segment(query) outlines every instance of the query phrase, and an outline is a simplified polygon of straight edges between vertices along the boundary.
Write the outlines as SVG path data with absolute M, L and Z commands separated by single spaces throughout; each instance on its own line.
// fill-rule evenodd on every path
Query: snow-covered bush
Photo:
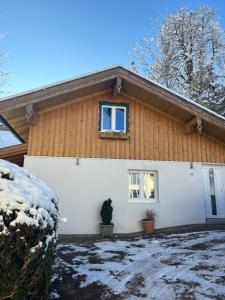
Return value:
M 56 239 L 56 230 L 58 218 L 58 200 L 57 196 L 49 186 L 42 180 L 32 174 L 28 171 L 4 160 L 0 160 L 0 299 L 12 299 L 16 300 L 33 299 L 48 299 L 48 290 L 51 273 L 51 268 L 54 258 Z

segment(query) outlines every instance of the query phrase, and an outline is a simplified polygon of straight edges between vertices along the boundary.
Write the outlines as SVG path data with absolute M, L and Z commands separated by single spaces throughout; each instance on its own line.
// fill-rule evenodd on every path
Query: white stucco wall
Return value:
M 57 192 L 60 198 L 59 208 L 62 217 L 67 217 L 68 221 L 65 223 L 60 223 L 59 232 L 69 234 L 91 234 L 99 232 L 100 215 L 100 210 L 103 200 L 110 198 L 113 200 L 113 222 L 115 225 L 114 232 L 121 233 L 136 232 L 142 230 L 140 221 L 144 216 L 147 209 L 152 209 L 157 213 L 156 222 L 156 227 L 160 228 L 187 224 L 204 223 L 205 219 L 204 188 L 201 163 L 194 163 L 194 168 L 190 170 L 190 163 L 186 162 L 169 162 L 111 159 L 95 159 L 79 158 L 79 165 L 76 164 L 76 158 L 42 157 L 36 157 L 26 156 L 24 166 L 47 181 Z M 151 170 L 158 170 L 159 202 L 154 204 L 144 203 L 128 203 L 128 169 Z

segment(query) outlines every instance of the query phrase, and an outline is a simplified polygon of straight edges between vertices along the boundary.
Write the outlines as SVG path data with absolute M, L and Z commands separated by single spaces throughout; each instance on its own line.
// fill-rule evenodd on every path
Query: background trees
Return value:
M 134 49 L 135 62 L 137 63 L 137 69 L 145 73 L 146 76 L 210 108 L 221 114 L 225 115 L 225 51 L 224 30 L 220 27 L 217 16 L 217 12 L 213 9 L 205 6 L 201 6 L 194 11 L 184 7 L 173 13 L 165 15 L 157 30 L 156 39 L 152 34 L 148 34 L 140 41 L 139 41 Z
M 0 95 L 3 91 L 3 89 L 5 85 L 9 74 L 5 71 L 4 70 L 4 66 L 6 62 L 6 58 L 7 54 L 0 50 Z M 4 35 L 5 34 L 0 34 L 0 42 L 3 39 Z

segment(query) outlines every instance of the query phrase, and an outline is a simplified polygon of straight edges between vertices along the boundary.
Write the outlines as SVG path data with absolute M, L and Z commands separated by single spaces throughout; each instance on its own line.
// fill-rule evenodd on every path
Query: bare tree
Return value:
M 8 72 L 4 71 L 4 67 L 7 60 L 6 61 L 7 55 L 8 54 L 1 52 L 0 53 L 0 94 L 3 93 L 3 89 L 7 81 L 9 74 Z M 2 40 L 3 39 L 5 35 L 4 34 L 0 34 L 0 40 Z
M 201 6 L 195 10 L 191 10 L 185 7 L 181 8 L 174 13 L 166 14 L 163 18 L 156 35 L 156 40 L 152 34 L 147 34 L 142 40 L 137 43 L 134 50 L 136 63 L 140 70 L 148 77 L 159 82 L 167 87 L 179 92 L 192 99 L 215 110 L 220 113 L 225 114 L 225 51 L 224 30 L 220 27 L 216 10 L 205 6 Z

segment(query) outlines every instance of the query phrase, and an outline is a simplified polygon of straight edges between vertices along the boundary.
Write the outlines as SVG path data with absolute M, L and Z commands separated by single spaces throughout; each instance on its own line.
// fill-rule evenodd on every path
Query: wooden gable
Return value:
M 192 132 L 188 134 L 185 131 L 185 123 L 178 120 L 152 107 L 145 102 L 131 96 L 122 94 L 113 99 L 112 92 L 104 92 L 106 93 L 86 97 L 79 100 L 71 100 L 70 103 L 62 104 L 57 107 L 40 112 L 34 125 L 30 125 L 28 145 L 28 155 L 76 157 L 105 158 L 149 160 L 176 161 L 193 161 L 217 163 L 225 163 L 225 145 L 218 140 L 203 133 L 201 134 Z M 129 103 L 129 129 L 128 136 L 123 139 L 119 139 L 103 138 L 99 131 L 99 101 L 112 101 Z

